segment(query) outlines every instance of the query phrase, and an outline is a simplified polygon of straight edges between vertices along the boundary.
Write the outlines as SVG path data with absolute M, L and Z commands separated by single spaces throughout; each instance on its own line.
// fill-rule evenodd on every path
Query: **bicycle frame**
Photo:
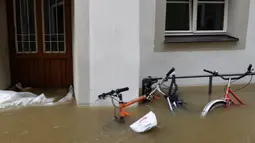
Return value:
M 149 96 L 153 95 L 154 93 L 158 91 L 161 95 L 165 96 L 171 112 L 174 112 L 173 106 L 176 107 L 177 107 L 177 103 L 175 101 L 171 102 L 171 99 L 170 99 L 173 93 L 174 95 L 176 94 L 176 90 L 174 89 L 174 91 L 172 91 L 174 87 L 175 88 L 176 88 L 176 84 L 175 73 L 172 73 L 171 75 L 172 79 L 170 85 L 168 94 L 163 91 L 162 92 L 161 86 L 167 79 L 168 77 L 163 78 L 160 82 L 158 82 L 157 86 L 151 91 L 153 92 L 150 92 Z
M 163 95 L 165 95 L 167 94 L 163 92 L 161 88 L 161 85 L 164 83 L 165 79 L 164 77 L 157 85 L 154 89 L 155 90 L 151 91 L 152 92 L 148 95 L 151 96 L 152 95 L 157 91 Z
M 225 94 L 224 99 L 227 103 L 225 107 L 228 108 L 229 104 L 230 103 L 234 103 L 232 104 L 237 105 L 237 103 L 230 98 L 229 94 L 231 94 L 241 105 L 245 105 L 237 95 L 232 91 L 230 87 L 231 85 L 231 78 L 230 76 L 228 83 Z
M 131 115 L 130 114 L 124 110 L 124 108 L 129 106 L 135 103 L 142 101 L 146 99 L 146 96 L 144 95 L 130 101 L 126 102 L 124 102 L 122 98 L 122 94 L 119 94 L 118 96 L 120 100 L 119 99 L 119 103 L 120 113 L 119 111 L 120 121 L 122 122 L 124 121 L 124 117 L 127 116 Z
M 146 95 L 141 96 L 135 99 L 131 100 L 127 102 L 125 102 L 123 101 L 122 94 L 119 94 L 118 97 L 120 99 L 119 102 L 120 114 L 119 114 L 121 122 L 122 121 L 124 121 L 124 117 L 127 116 L 131 115 L 123 109 L 133 104 L 138 102 L 143 101 L 146 99 L 148 99 L 147 97 L 152 97 L 148 100 L 153 101 L 153 99 L 158 99 L 159 101 L 159 97 L 158 97 L 154 95 L 153 94 L 157 91 L 159 91 L 162 95 L 166 95 L 166 93 L 164 93 L 161 89 L 161 84 L 163 84 L 165 80 L 165 78 L 163 79 L 159 82 L 158 83 L 156 87 L 152 90 L 148 96 Z

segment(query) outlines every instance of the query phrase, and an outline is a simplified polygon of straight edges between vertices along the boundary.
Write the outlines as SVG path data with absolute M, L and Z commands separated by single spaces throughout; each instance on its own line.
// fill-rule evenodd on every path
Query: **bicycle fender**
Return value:
M 226 103 L 226 101 L 222 99 L 216 99 L 218 100 L 213 100 L 208 103 L 204 108 L 202 111 L 201 116 L 201 117 L 205 117 L 209 111 L 211 107 L 215 104 L 219 102 L 223 102 Z

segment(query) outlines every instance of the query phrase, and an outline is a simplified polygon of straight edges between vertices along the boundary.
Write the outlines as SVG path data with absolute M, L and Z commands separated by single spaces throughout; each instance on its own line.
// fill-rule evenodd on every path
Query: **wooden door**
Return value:
M 12 83 L 20 82 L 25 86 L 53 88 L 69 86 L 73 82 L 72 53 L 72 46 L 71 5 L 71 0 L 6 0 L 7 4 L 8 26 L 9 36 L 10 55 L 11 75 Z

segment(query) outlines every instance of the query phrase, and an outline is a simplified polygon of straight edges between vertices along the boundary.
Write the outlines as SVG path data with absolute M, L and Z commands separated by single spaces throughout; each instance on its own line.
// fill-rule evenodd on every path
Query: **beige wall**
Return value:
M 203 68 L 214 69 L 224 73 L 240 73 L 246 70 L 249 63 L 255 65 L 255 60 L 254 51 L 255 53 L 254 45 L 247 45 L 248 42 L 252 43 L 255 39 L 251 36 L 247 36 L 248 33 L 254 33 L 255 31 L 247 30 L 248 24 L 252 27 L 252 17 L 255 12 L 254 7 L 250 5 L 250 0 L 229 0 L 228 33 L 239 38 L 239 42 L 235 43 L 211 43 L 167 44 L 163 44 L 164 39 L 165 19 L 165 11 L 166 7 L 165 0 L 140 0 L 140 46 L 141 50 L 140 71 L 140 81 L 143 77 L 150 76 L 155 76 L 159 77 L 164 76 L 167 71 L 172 67 L 175 67 L 177 76 L 194 75 L 204 75 Z M 179 85 L 201 85 L 208 84 L 208 79 L 203 79 L 178 80 Z M 222 84 L 226 82 L 218 78 L 214 78 L 214 83 Z
M 6 11 L 5 0 L 0 0 L 0 20 L 1 18 L 0 27 L 0 62 L 0 89 L 3 89 L 10 85 L 10 78 L 9 61 L 8 44 L 7 32 L 7 28 Z

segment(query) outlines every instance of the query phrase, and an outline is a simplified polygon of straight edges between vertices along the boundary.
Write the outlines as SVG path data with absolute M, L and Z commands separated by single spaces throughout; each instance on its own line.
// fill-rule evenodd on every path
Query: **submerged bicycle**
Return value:
M 210 112 L 218 107 L 223 107 L 228 108 L 231 104 L 236 105 L 238 104 L 230 98 L 229 94 L 231 94 L 239 103 L 239 105 L 245 105 L 241 100 L 231 89 L 231 83 L 240 79 L 248 75 L 254 74 L 251 72 L 253 71 L 252 66 L 251 64 L 250 64 L 245 73 L 238 77 L 233 77 L 231 76 L 227 78 L 221 75 L 216 71 L 213 72 L 208 70 L 204 69 L 204 71 L 211 74 L 215 76 L 218 76 L 224 80 L 228 80 L 228 82 L 227 86 L 225 90 L 225 94 L 223 98 L 222 99 L 218 99 L 210 101 L 204 108 L 202 111 L 201 116 L 202 117 L 203 117 L 207 116 L 209 112 Z M 246 85 L 247 86 L 250 82 Z
M 170 110 L 173 114 L 175 111 L 175 109 L 179 109 L 179 107 L 184 107 L 182 106 L 186 103 L 179 97 L 178 92 L 178 86 L 176 82 L 176 77 L 174 72 L 172 72 L 171 77 L 171 82 L 169 87 L 165 86 L 166 87 L 168 88 L 168 93 L 166 93 L 163 91 L 161 85 L 162 87 L 163 83 L 167 82 L 169 78 L 170 73 L 161 80 L 159 81 L 158 82 L 159 78 L 151 78 L 149 75 L 148 80 L 151 81 L 153 82 L 148 82 L 145 87 L 145 94 L 149 95 L 153 94 L 157 91 L 162 95 L 164 96 L 167 101 Z M 156 83 L 157 83 L 156 87 L 152 90 L 152 85 Z
M 109 92 L 98 95 L 98 99 L 105 99 L 110 96 L 113 106 L 116 108 L 114 109 L 119 108 L 119 117 L 117 117 L 116 113 L 116 109 L 114 113 L 115 114 L 114 117 L 118 122 L 123 123 L 125 122 L 125 116 L 129 116 L 129 112 L 128 114 L 124 109 L 124 108 L 129 106 L 133 104 L 142 101 L 140 102 L 148 101 L 152 101 L 155 99 L 159 99 L 159 97 L 155 94 L 157 91 L 164 95 L 168 100 L 169 101 L 169 105 L 171 108 L 172 110 L 172 102 L 177 108 L 177 105 L 181 104 L 182 99 L 181 101 L 177 96 L 177 95 L 172 93 L 176 93 L 177 89 L 175 83 L 175 79 L 171 84 L 172 86 L 171 93 L 169 94 L 164 93 L 161 89 L 161 85 L 166 82 L 168 81 L 169 77 L 174 71 L 176 69 L 172 68 L 166 75 L 165 77 L 158 82 L 158 79 L 149 78 L 146 82 L 147 82 L 146 89 L 146 94 L 134 99 L 130 101 L 125 102 L 123 101 L 123 97 L 121 93 L 129 90 L 129 88 L 127 87 L 109 91 Z M 154 88 L 150 87 L 155 83 L 157 83 L 157 86 Z M 119 106 L 115 105 L 114 100 L 118 102 Z M 169 96 L 171 95 L 176 95 L 176 96 Z

